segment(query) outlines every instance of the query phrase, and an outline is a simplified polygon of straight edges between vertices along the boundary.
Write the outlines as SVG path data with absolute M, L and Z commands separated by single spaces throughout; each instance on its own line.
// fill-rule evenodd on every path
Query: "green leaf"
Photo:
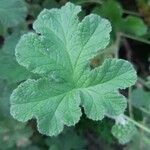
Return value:
M 25 4 L 24 1 L 25 0 L 0 0 L 0 21 L 4 26 L 8 27 L 12 27 L 17 25 L 21 22 L 23 22 L 25 18 L 27 13 L 27 9 Z
M 57 137 L 53 137 L 46 140 L 47 145 L 49 146 L 49 150 L 61 150 L 59 149 L 68 150 L 83 150 L 86 144 L 86 142 L 83 138 L 82 136 L 77 135 L 75 131 L 73 129 L 71 130 L 65 130 L 65 132 L 64 132 L 58 136 Z
M 93 11 L 95 13 L 110 20 L 112 24 L 113 29 L 114 30 L 116 35 L 116 32 L 125 32 L 129 34 L 133 34 L 137 36 L 142 36 L 146 34 L 147 32 L 147 27 L 146 25 L 141 18 L 133 16 L 128 16 L 124 19 L 122 18 L 123 12 L 122 6 L 116 1 L 114 0 L 106 0 L 101 6 L 97 6 Z
M 114 0 L 108 0 L 104 2 L 100 8 L 100 6 L 95 8 L 93 12 L 97 14 L 110 20 L 112 24 L 113 28 L 113 31 L 115 28 L 115 30 L 119 28 L 120 28 L 121 18 L 123 14 L 123 10 L 120 4 Z
M 11 105 L 12 103 L 11 111 L 12 115 L 16 118 L 21 121 L 28 121 L 26 120 L 33 118 L 31 117 L 36 117 L 38 121 L 38 127 L 40 132 L 44 134 L 54 135 L 57 134 L 63 130 L 63 124 L 72 125 L 79 121 L 81 114 L 80 107 L 79 109 L 80 102 L 79 93 L 75 91 L 70 91 L 74 88 L 71 87 L 73 86 L 66 83 L 58 83 L 52 82 L 47 79 L 40 79 L 36 81 L 34 80 L 28 80 L 22 84 L 16 89 L 11 97 L 12 100 Z
M 14 118 L 24 122 L 32 118 L 37 118 L 38 130 L 42 133 L 50 136 L 59 134 L 63 129 L 63 125 L 71 126 L 78 122 L 82 114 L 81 112 L 80 105 L 85 109 L 86 116 L 94 120 L 100 120 L 107 116 L 114 117 L 123 113 L 126 107 L 126 101 L 124 97 L 118 93 L 118 88 L 123 89 L 135 83 L 136 79 L 136 73 L 131 64 L 124 60 L 114 59 L 106 59 L 101 66 L 91 70 L 90 65 L 90 60 L 96 55 L 98 51 L 103 51 L 109 42 L 111 27 L 109 21 L 93 14 L 86 16 L 80 23 L 77 16 L 81 9 L 80 6 L 76 6 L 72 3 L 68 3 L 60 9 L 43 10 L 38 17 L 38 19 L 34 22 L 33 26 L 36 32 L 37 33 L 29 33 L 23 36 L 17 45 L 16 50 L 16 57 L 18 62 L 32 72 L 37 73 L 41 75 L 41 79 L 35 80 L 29 80 L 19 85 L 17 89 L 11 94 L 11 113 Z
M 18 41 L 21 35 L 19 33 L 15 32 L 12 35 L 8 36 L 5 40 L 4 46 L 3 46 L 1 51 L 0 52 L 0 77 L 1 79 L 5 79 L 10 82 L 14 82 L 13 83 L 22 81 L 28 78 L 29 78 L 30 74 L 29 71 L 28 71 L 23 67 L 19 65 L 16 61 L 15 56 L 15 48 Z
M 115 124 L 112 128 L 112 132 L 113 136 L 114 136 L 118 139 L 120 144 L 125 144 L 131 140 L 136 133 L 136 127 L 131 122 L 127 122 L 124 124 Z
M 123 32 L 125 32 L 129 34 L 133 34 L 137 36 L 141 36 L 145 35 L 147 31 L 147 27 L 143 21 L 143 20 L 137 17 L 132 16 L 128 16 L 127 18 L 123 20 L 121 27 Z

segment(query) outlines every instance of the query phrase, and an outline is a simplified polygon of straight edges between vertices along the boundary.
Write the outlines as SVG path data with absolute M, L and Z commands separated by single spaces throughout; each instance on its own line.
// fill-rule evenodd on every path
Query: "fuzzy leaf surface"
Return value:
M 127 122 L 125 125 L 117 124 L 115 124 L 112 128 L 112 134 L 118 139 L 120 144 L 125 144 L 131 140 L 136 133 L 137 131 L 135 126 L 131 122 Z
M 80 6 L 76 6 L 72 3 L 68 3 L 60 9 L 43 10 L 38 17 L 38 19 L 34 22 L 33 27 L 36 33 L 29 33 L 23 36 L 17 45 L 16 50 L 16 56 L 18 63 L 34 73 L 40 74 L 41 78 L 37 80 L 30 79 L 19 85 L 17 89 L 11 94 L 11 114 L 17 119 L 24 122 L 32 118 L 37 118 L 38 130 L 42 133 L 50 136 L 59 134 L 63 129 L 64 125 L 70 126 L 73 125 L 79 121 L 82 114 L 80 106 L 84 108 L 86 116 L 94 120 L 100 120 L 104 118 L 104 116 L 110 116 L 114 117 L 123 113 L 126 107 L 126 101 L 124 97 L 118 93 L 118 89 L 123 89 L 135 83 L 136 79 L 136 73 L 132 65 L 127 61 L 119 59 L 106 59 L 102 65 L 92 70 L 91 69 L 89 63 L 91 59 L 96 55 L 98 51 L 103 51 L 109 42 L 110 36 L 111 26 L 108 20 L 104 19 L 97 15 L 92 14 L 86 17 L 80 22 L 78 19 L 77 15 L 81 10 Z

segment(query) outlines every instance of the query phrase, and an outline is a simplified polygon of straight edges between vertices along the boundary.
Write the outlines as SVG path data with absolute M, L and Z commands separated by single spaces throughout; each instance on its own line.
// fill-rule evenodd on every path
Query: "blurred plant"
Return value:
M 13 27 L 21 23 L 22 21 L 23 23 L 27 14 L 27 9 L 26 5 L 23 0 L 22 1 L 18 0 L 0 0 L 0 24 L 4 25 L 3 26 L 3 30 L 5 33 L 6 28 L 11 27 Z
M 0 80 L 0 91 L 1 89 L 0 98 L 0 147 L 1 147 L 0 149 L 3 150 L 19 148 L 23 148 L 29 145 L 30 145 L 31 141 L 30 143 L 29 137 L 32 135 L 32 131 L 30 127 L 25 124 L 15 121 L 10 115 L 9 108 L 10 110 L 10 103 L 9 98 L 12 91 L 15 86 L 16 88 L 16 84 L 11 84 L 11 85 L 6 82 L 7 81 Z
M 49 147 L 49 150 L 61 150 L 59 149 L 68 150 L 84 150 L 86 146 L 86 142 L 84 138 L 80 135 L 80 136 L 76 134 L 74 130 L 73 131 L 73 127 L 72 129 L 68 129 L 64 131 L 62 132 L 64 133 L 62 133 L 56 137 L 54 137 L 46 139 L 46 142 Z
M 20 33 L 16 32 L 14 32 L 9 36 L 5 37 L 5 41 L 3 46 L 0 52 L 0 78 L 3 79 L 7 80 L 9 82 L 19 82 L 25 80 L 30 77 L 31 73 L 28 72 L 25 68 L 20 66 L 17 62 L 15 56 L 15 47 L 18 42 L 20 38 Z
M 2 150 L 11 149 L 17 147 L 15 148 L 20 148 L 25 147 L 29 145 L 30 145 L 30 141 L 29 138 L 32 134 L 32 130 L 24 124 L 20 123 L 9 118 L 8 120 L 4 119 L 6 120 L 0 120 L 0 145 Z
M 139 10 L 140 14 L 144 17 L 144 19 L 150 27 L 150 1 L 148 0 L 138 0 L 137 3 Z
M 126 11 L 124 11 L 122 7 L 117 1 L 113 0 L 107 0 L 101 5 L 96 7 L 94 10 L 95 13 L 99 14 L 99 15 L 109 19 L 111 21 L 113 28 L 113 34 L 117 34 L 117 32 L 120 32 L 132 35 L 138 36 L 142 36 L 146 34 L 147 32 L 147 28 L 146 24 L 144 24 L 143 20 L 136 16 L 130 15 L 126 16 L 128 17 L 123 18 L 123 13 L 126 13 Z

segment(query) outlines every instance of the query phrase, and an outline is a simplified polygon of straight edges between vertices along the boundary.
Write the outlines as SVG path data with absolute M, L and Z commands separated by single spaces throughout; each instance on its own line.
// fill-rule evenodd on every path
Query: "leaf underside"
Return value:
M 110 39 L 111 26 L 108 20 L 104 19 L 97 15 L 92 14 L 87 16 L 80 22 L 77 15 L 81 10 L 80 6 L 76 6 L 72 3 L 68 3 L 60 9 L 53 9 L 49 10 L 45 9 L 41 12 L 36 21 L 34 22 L 33 27 L 36 33 L 30 33 L 23 35 L 16 47 L 16 57 L 19 64 L 25 67 L 30 71 L 34 73 L 40 74 L 41 78 L 37 80 L 30 79 L 19 85 L 17 89 L 15 89 L 11 96 L 11 113 L 13 117 L 20 121 L 24 122 L 32 118 L 36 118 L 39 132 L 50 136 L 59 134 L 63 129 L 63 125 L 71 126 L 77 123 L 82 115 L 80 107 L 82 106 L 88 118 L 95 120 L 102 120 L 105 116 L 114 117 L 123 113 L 126 107 L 126 100 L 118 91 L 118 89 L 123 89 L 134 84 L 136 80 L 136 73 L 131 64 L 124 60 L 118 59 L 106 59 L 102 65 L 92 70 L 90 68 L 90 59 L 96 55 L 98 51 L 103 51 L 108 44 Z

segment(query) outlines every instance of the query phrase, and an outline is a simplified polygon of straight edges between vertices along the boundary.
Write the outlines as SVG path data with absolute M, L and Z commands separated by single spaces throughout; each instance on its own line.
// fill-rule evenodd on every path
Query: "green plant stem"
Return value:
M 119 58 L 118 54 L 119 52 L 120 45 L 121 41 L 121 35 L 119 31 L 117 34 L 117 35 L 115 43 L 115 48 L 116 46 L 115 53 L 115 58 Z
M 141 16 L 138 12 L 134 12 L 129 10 L 124 9 L 123 12 L 123 13 L 136 16 L 141 17 Z
M 141 42 L 145 43 L 146 44 L 150 44 L 150 41 L 140 37 L 137 37 L 133 35 L 129 35 L 125 33 L 121 33 L 121 36 L 125 37 L 126 38 L 127 38 Z
M 132 89 L 133 88 L 129 87 L 128 92 L 128 102 L 129 110 L 129 114 L 131 118 L 134 118 L 133 113 L 132 104 L 131 100 L 132 101 L 131 97 Z
M 133 123 L 133 124 L 141 129 L 146 132 L 150 134 L 150 129 L 141 124 L 129 117 L 125 115 L 125 118 L 129 121 Z
M 146 83 L 146 81 L 139 77 L 138 78 L 138 82 L 142 84 L 144 86 L 149 89 L 149 87 Z
M 132 101 L 131 103 L 132 98 L 131 100 L 131 94 L 132 94 L 129 88 L 129 92 L 128 96 L 129 94 L 128 98 L 129 110 L 129 114 L 131 118 L 134 118 L 132 106 Z M 137 107 L 137 109 L 138 109 L 144 113 L 150 116 L 150 112 L 144 108 L 142 107 Z
M 142 112 L 148 115 L 150 115 L 150 112 L 144 108 L 139 108 Z
M 144 141 L 140 140 L 140 149 L 142 150 L 143 148 L 143 142 Z M 140 130 L 141 133 L 141 136 L 144 137 L 144 132 L 141 128 L 141 132 Z M 143 117 L 143 125 L 145 125 L 145 117 Z
M 101 5 L 102 3 L 103 5 L 103 1 L 101 0 L 85 0 L 83 1 L 78 2 L 75 4 L 81 5 L 85 3 L 96 3 Z

